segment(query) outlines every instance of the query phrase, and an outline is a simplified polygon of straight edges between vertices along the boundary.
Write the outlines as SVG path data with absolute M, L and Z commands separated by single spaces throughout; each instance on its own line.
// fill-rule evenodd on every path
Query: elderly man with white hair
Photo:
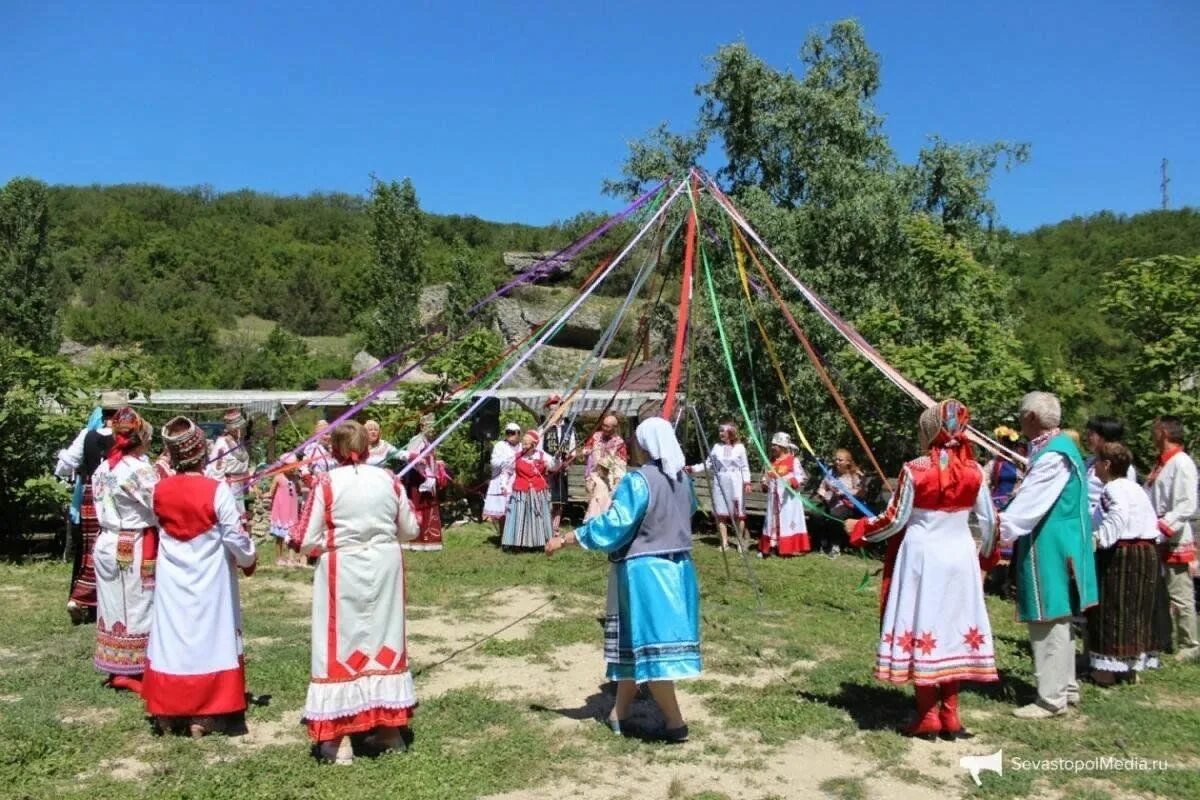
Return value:
M 1071 620 L 1099 602 L 1089 516 L 1086 469 L 1075 443 L 1060 430 L 1061 406 L 1054 394 L 1032 391 L 1021 400 L 1019 415 L 1022 432 L 1029 440 L 1029 471 L 1001 518 L 1001 542 L 1013 546 L 1013 565 L 1018 579 L 1017 617 L 1028 624 L 1033 653 L 1038 696 L 1036 701 L 1012 712 L 1021 719 L 1043 719 L 1064 714 L 1068 706 L 1079 704 L 1079 691 L 1075 676 L 1075 652 L 1070 630 Z

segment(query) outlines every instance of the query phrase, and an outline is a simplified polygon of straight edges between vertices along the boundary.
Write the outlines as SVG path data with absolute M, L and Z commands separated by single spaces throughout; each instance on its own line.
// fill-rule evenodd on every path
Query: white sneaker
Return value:
M 1181 662 L 1192 662 L 1200 660 L 1200 646 L 1193 646 L 1179 650 L 1175 655 L 1175 660 Z
M 1049 709 L 1039 703 L 1035 702 L 1013 710 L 1012 715 L 1020 719 L 1033 720 L 1038 720 L 1061 716 L 1066 714 L 1066 706 L 1060 709 L 1054 710 Z

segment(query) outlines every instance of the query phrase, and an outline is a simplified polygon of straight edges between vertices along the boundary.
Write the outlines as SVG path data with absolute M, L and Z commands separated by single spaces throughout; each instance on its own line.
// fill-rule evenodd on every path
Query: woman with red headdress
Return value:
M 969 413 L 964 405 L 951 398 L 925 410 L 919 421 L 919 441 L 926 454 L 904 465 L 890 504 L 883 514 L 867 519 L 845 521 L 852 546 L 888 540 L 882 591 L 882 623 L 876 658 L 875 677 L 895 684 L 914 683 L 918 715 L 901 731 L 909 736 L 955 738 L 969 737 L 958 716 L 958 690 L 960 681 L 991 682 L 998 681 L 991 630 L 984 601 L 978 555 L 968 523 L 973 512 L 983 531 L 983 552 L 994 558 L 998 522 L 983 472 L 976 462 L 966 436 Z
M 153 509 L 153 489 L 160 475 L 144 455 L 152 437 L 151 429 L 133 409 L 126 407 L 119 410 L 109 423 L 114 441 L 106 458 L 95 471 L 92 482 L 97 517 L 101 531 L 96 541 L 93 556 L 97 587 L 97 626 L 94 664 L 98 670 L 110 675 L 110 685 L 140 693 L 152 616 L 154 570 L 157 548 L 157 522 Z

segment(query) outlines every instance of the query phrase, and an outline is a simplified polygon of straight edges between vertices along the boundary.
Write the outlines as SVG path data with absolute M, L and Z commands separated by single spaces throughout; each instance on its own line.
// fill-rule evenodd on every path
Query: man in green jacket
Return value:
M 1086 468 L 1074 441 L 1060 431 L 1061 406 L 1054 394 L 1032 391 L 1021 400 L 1019 415 L 1023 434 L 1029 439 L 1029 470 L 1001 518 L 1001 541 L 1012 545 L 1018 593 L 1017 604 L 1018 619 L 1028 624 L 1033 653 L 1038 696 L 1035 702 L 1015 710 L 1013 715 L 1025 719 L 1044 719 L 1065 714 L 1069 705 L 1079 705 L 1079 691 L 1075 676 L 1075 650 L 1071 635 L 1071 620 L 1099 601 L 1088 506 Z

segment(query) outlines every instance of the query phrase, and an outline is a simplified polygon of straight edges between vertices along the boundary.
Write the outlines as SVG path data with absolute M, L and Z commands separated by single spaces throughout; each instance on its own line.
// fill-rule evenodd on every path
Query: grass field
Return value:
M 911 692 L 882 685 L 870 677 L 877 622 L 877 577 L 864 591 L 855 591 L 866 569 L 878 566 L 855 557 L 754 561 L 751 565 L 764 597 L 759 609 L 743 563 L 731 552 L 728 561 L 702 536 L 696 550 L 703 595 L 705 676 L 682 685 L 681 702 L 693 732 L 690 743 L 677 747 L 622 740 L 591 720 L 612 702 L 603 681 L 600 625 L 606 568 L 603 557 L 571 549 L 555 557 L 501 554 L 482 525 L 450 528 L 445 552 L 408 554 L 410 656 L 419 698 L 413 751 L 343 767 L 319 766 L 310 759 L 299 717 L 308 678 L 310 572 L 276 567 L 266 551 L 258 574 L 243 581 L 249 690 L 270 700 L 248 712 L 249 736 L 196 741 L 153 737 L 136 698 L 104 689 L 90 662 L 93 627 L 71 628 L 63 608 L 69 569 L 62 564 L 0 565 L 0 599 L 7 614 L 0 632 L 0 798 L 437 798 L 649 798 L 653 800 L 720 800 L 724 798 L 834 798 L 1037 797 L 1041 798 L 1200 797 L 1200 666 L 1168 664 L 1138 685 L 1107 691 L 1085 684 L 1082 709 L 1066 717 L 1038 723 L 1017 721 L 1007 712 L 1031 698 L 1031 665 L 1026 637 L 1007 602 L 989 597 L 1004 682 L 995 687 L 963 692 L 964 719 L 979 737 L 958 743 L 910 741 L 891 731 L 911 707 Z M 1034 771 L 1012 769 L 1012 760 L 1103 757 L 1165 759 L 1171 767 L 1155 771 Z M 987 755 L 1004 748 L 1004 774 L 984 773 L 978 789 L 957 763 L 962 755 Z M 639 701 L 638 714 L 653 715 L 651 705 Z
M 235 327 L 220 330 L 221 341 L 228 342 L 243 337 L 255 343 L 264 342 L 276 326 L 275 322 L 251 315 L 237 318 Z M 301 337 L 313 354 L 349 359 L 355 355 L 352 335 L 342 336 L 309 336 Z

